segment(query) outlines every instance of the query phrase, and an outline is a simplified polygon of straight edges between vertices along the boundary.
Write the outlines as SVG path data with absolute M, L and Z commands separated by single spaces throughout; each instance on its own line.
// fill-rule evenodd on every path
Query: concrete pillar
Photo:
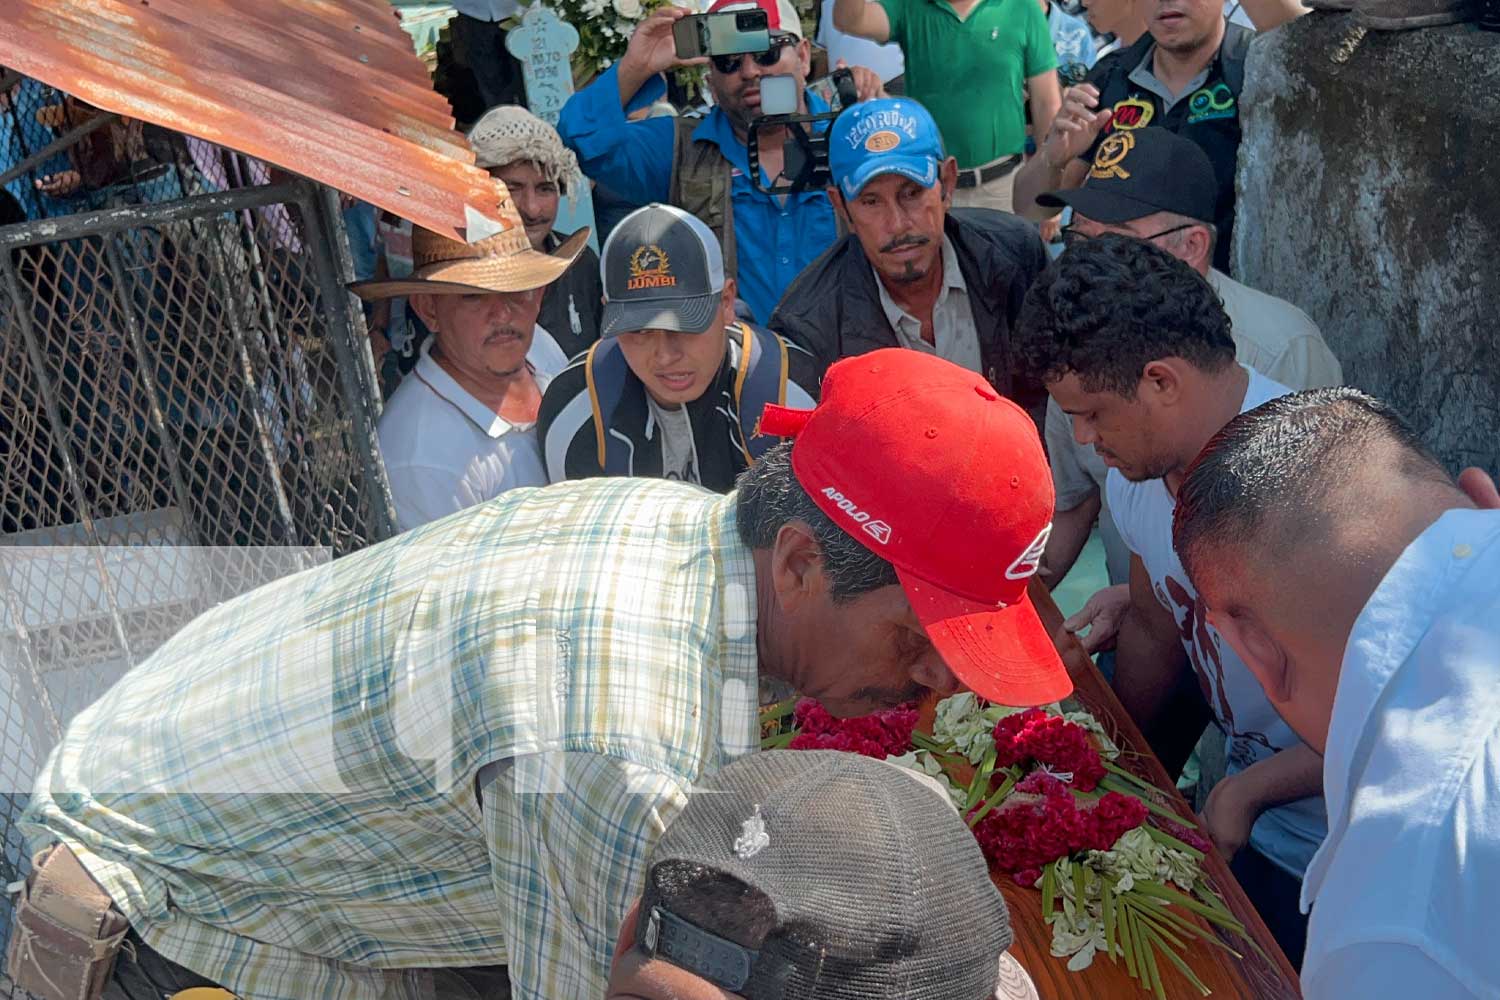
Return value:
M 1395 404 L 1447 465 L 1500 468 L 1500 110 L 1500 35 L 1466 26 L 1358 36 L 1342 13 L 1313 13 L 1257 39 L 1251 49 L 1240 107 L 1244 134 L 1238 169 L 1238 212 L 1233 247 L 1236 273 L 1244 282 L 1299 305 L 1319 323 L 1349 382 Z

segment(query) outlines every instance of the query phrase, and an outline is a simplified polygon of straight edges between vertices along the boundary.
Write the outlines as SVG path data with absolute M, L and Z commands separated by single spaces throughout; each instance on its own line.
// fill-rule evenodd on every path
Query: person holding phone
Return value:
M 677 21 L 693 12 L 681 7 L 663 7 L 638 24 L 621 61 L 567 101 L 557 126 L 565 144 L 575 151 L 585 173 L 636 206 L 655 202 L 674 205 L 702 219 L 721 241 L 727 275 L 736 280 L 744 309 L 754 321 L 764 322 L 796 275 L 837 240 L 839 233 L 834 211 L 820 190 L 778 197 L 756 190 L 751 177 L 747 143 L 751 123 L 761 115 L 761 81 L 770 76 L 790 76 L 795 82 L 798 112 L 826 112 L 826 103 L 804 91 L 812 54 L 791 0 L 719 0 L 708 12 L 765 11 L 770 45 L 765 51 L 680 58 L 673 32 Z M 675 68 L 705 64 L 714 107 L 702 118 L 651 118 L 632 122 L 628 114 L 663 97 L 666 88 L 662 74 Z M 760 166 L 766 183 L 780 175 L 785 130 L 759 132 Z M 853 68 L 861 100 L 883 94 L 879 78 L 866 68 Z

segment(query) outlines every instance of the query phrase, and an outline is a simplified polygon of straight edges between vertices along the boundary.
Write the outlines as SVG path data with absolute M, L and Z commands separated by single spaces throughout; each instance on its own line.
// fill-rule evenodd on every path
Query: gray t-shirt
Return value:
M 662 436 L 663 475 L 666 479 L 701 484 L 692 429 L 686 408 L 682 406 L 672 409 L 661 407 L 648 393 L 648 402 L 655 424 Z

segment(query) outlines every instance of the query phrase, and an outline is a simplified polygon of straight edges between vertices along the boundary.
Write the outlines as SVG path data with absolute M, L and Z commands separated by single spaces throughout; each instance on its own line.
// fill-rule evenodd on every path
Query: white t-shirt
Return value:
M 1303 887 L 1303 909 L 1312 908 L 1301 983 L 1307 1000 L 1500 998 L 1500 949 L 1495 946 L 1495 892 L 1500 883 L 1500 511 L 1453 510 L 1444 514 L 1407 547 L 1376 589 L 1356 621 L 1346 645 L 1325 753 L 1324 780 L 1330 820 L 1330 834 L 1308 868 Z
M 1205 606 L 1191 585 L 1172 544 L 1172 518 L 1176 503 L 1161 478 L 1137 483 L 1126 480 L 1117 469 L 1109 469 L 1106 485 L 1109 506 L 1124 543 L 1142 560 L 1159 603 L 1172 613 L 1181 633 L 1183 644 L 1215 717 L 1226 732 L 1227 773 L 1232 775 L 1301 741 L 1273 708 L 1252 672 L 1207 622 Z M 1252 829 L 1250 843 L 1256 850 L 1299 878 L 1326 834 L 1327 824 L 1323 799 L 1311 797 L 1263 812 Z M 1289 392 L 1285 387 L 1247 368 L 1249 382 L 1241 412 Z
M 378 424 L 379 443 L 393 495 L 399 529 L 405 531 L 492 498 L 517 486 L 540 486 L 548 483 L 533 422 L 513 425 L 465 390 L 430 357 L 431 338 L 424 343 L 418 363 L 393 393 Z M 537 326 L 527 356 L 540 390 L 567 364 L 566 355 L 546 331 Z
M 829 0 L 824 1 L 816 40 L 828 51 L 828 63 L 831 68 L 842 58 L 849 67 L 863 66 L 876 73 L 884 84 L 904 73 L 904 56 L 899 45 L 892 43 L 882 44 L 839 31 L 833 24 L 833 11 L 835 4 Z

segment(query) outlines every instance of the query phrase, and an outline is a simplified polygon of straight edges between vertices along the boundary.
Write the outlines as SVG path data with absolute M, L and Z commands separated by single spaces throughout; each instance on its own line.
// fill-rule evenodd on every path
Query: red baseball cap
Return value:
M 710 6 L 708 13 L 760 9 L 766 11 L 768 20 L 768 29 L 773 34 L 790 34 L 803 39 L 804 34 L 799 15 L 791 0 L 718 0 Z
M 1059 654 L 1026 595 L 1051 529 L 1054 500 L 1051 473 L 1035 426 L 1026 413 L 976 374 L 935 356 L 895 347 L 841 360 L 827 370 L 818 407 L 810 411 L 767 405 L 760 432 L 795 439 L 790 460 L 797 479 L 821 510 L 850 535 L 893 565 L 910 604 L 949 668 L 970 690 L 991 701 L 1014 706 L 1045 704 L 1066 697 L 1073 688 Z

